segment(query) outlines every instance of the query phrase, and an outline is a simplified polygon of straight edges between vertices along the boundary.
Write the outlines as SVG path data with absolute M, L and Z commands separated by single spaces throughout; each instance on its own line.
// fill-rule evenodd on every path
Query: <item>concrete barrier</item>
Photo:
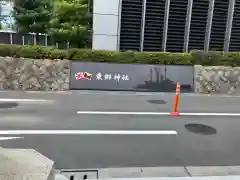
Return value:
M 29 179 L 40 180 L 54 180 L 55 178 L 54 162 L 36 151 L 31 149 L 8 149 L 0 148 L 0 180 L 25 180 Z

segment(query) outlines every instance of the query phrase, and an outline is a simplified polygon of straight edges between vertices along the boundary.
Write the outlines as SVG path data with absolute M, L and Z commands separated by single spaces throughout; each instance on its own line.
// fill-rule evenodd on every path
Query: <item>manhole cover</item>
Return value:
M 4 109 L 16 107 L 18 106 L 18 103 L 14 103 L 11 102 L 7 103 L 0 103 L 0 109 Z
M 217 133 L 217 130 L 215 128 L 202 124 L 197 124 L 193 123 L 195 124 L 186 124 L 185 127 L 189 132 L 192 132 L 198 134 L 209 135 L 213 135 Z
M 156 104 L 166 104 L 166 101 L 162 100 L 148 100 L 149 103 Z

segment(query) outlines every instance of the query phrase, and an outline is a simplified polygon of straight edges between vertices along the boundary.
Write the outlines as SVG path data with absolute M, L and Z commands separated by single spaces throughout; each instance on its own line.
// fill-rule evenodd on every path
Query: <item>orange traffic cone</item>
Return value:
M 174 98 L 173 111 L 169 114 L 176 116 L 180 115 L 179 114 L 178 109 L 179 98 L 180 92 L 180 83 L 181 82 L 177 81 L 176 90 L 176 94 Z

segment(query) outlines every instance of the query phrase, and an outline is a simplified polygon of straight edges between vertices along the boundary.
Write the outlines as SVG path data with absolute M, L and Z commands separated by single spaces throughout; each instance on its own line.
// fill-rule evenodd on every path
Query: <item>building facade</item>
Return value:
M 0 24 L 1 30 L 12 30 L 14 25 L 14 18 L 12 16 L 13 3 L 12 0 L 1 0 L 0 3 Z
M 240 51 L 240 0 L 130 0 L 94 0 L 93 13 L 93 49 L 99 49 L 123 51 L 129 50 L 140 51 L 184 52 L 188 52 L 192 50 L 201 50 L 236 51 Z

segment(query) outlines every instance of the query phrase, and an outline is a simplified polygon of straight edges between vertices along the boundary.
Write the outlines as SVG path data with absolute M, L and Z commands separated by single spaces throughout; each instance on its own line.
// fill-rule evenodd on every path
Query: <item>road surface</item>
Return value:
M 84 134 L 30 134 L 24 134 L 0 135 L 1 136 L 18 136 L 22 139 L 16 139 L 0 141 L 0 146 L 7 148 L 33 148 L 54 160 L 58 169 L 97 168 L 128 166 L 191 166 L 240 165 L 240 116 L 233 117 L 223 116 L 182 116 L 176 117 L 164 115 L 147 115 L 107 114 L 108 112 L 170 112 L 172 109 L 173 94 L 140 94 L 126 93 L 122 94 L 110 93 L 81 93 L 77 92 L 67 93 L 35 93 L 13 92 L 0 92 L 0 129 L 0 133 L 4 130 L 23 130 L 20 132 L 25 132 L 25 130 L 63 130 L 78 130 L 81 132 L 91 132 Z M 240 113 L 240 98 L 236 97 L 204 96 L 187 94 L 180 97 L 180 105 L 179 110 L 183 112 L 206 113 L 206 112 L 219 113 Z M 212 127 L 212 129 L 194 129 L 193 132 L 185 127 L 191 123 L 203 124 Z M 155 131 L 159 132 L 174 131 L 178 134 L 145 134 L 138 131 Z M 17 101 L 17 107 L 9 108 L 1 108 L 6 105 L 6 98 L 11 102 Z M 84 111 L 105 112 L 106 114 L 77 114 L 78 111 Z M 129 131 L 134 132 L 139 132 L 136 134 L 124 134 Z M 112 134 L 99 134 L 110 130 Z M 39 101 L 22 100 L 20 99 L 34 99 Z M 208 131 L 209 134 L 199 134 L 204 131 Z M 113 133 L 119 131 L 123 132 L 123 134 L 116 134 Z M 93 130 L 100 133 L 91 134 Z M 46 100 L 41 102 L 39 99 Z

